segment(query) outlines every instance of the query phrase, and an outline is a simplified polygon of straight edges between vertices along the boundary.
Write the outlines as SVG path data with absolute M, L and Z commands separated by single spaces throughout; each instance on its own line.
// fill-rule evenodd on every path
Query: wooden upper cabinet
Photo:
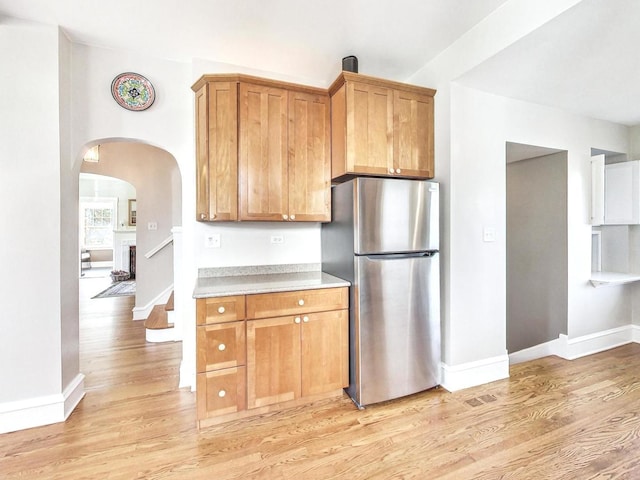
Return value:
M 288 164 L 288 218 L 293 221 L 314 221 L 321 222 L 330 221 L 331 213 L 330 180 L 331 175 L 330 154 L 330 104 L 328 96 L 294 91 L 289 91 Z
M 409 178 L 432 178 L 434 174 L 434 158 L 433 137 L 434 121 L 433 98 L 435 90 L 389 81 L 348 72 L 343 72 L 329 89 L 331 97 L 332 180 L 343 181 L 358 175 L 390 176 Z
M 393 92 L 389 89 L 358 82 L 350 82 L 346 85 L 347 115 L 347 163 L 349 170 L 360 174 L 383 175 L 388 173 L 393 164 Z
M 330 221 L 330 183 L 331 179 L 330 104 L 327 90 L 237 74 L 223 75 L 204 75 L 192 88 L 196 93 L 197 153 L 197 219 L 205 221 L 221 220 L 260 221 Z
M 240 220 L 263 220 L 280 221 L 287 213 L 288 205 L 287 125 L 288 99 L 287 90 L 265 86 L 241 83 L 240 88 Z
M 204 84 L 196 93 L 196 136 L 197 174 L 196 195 L 197 221 L 228 221 L 237 219 L 237 88 L 235 82 L 210 82 Z
M 433 96 L 410 92 L 395 90 L 393 103 L 394 117 L 393 168 L 401 172 L 405 176 L 432 178 L 434 174 L 434 111 Z

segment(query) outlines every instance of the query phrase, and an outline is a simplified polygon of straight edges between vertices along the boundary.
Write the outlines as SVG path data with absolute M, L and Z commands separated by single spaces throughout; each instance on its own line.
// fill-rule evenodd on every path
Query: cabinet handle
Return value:
M 291 214 L 290 216 L 290 220 L 293 221 L 295 220 L 295 214 Z
M 393 168 L 389 168 L 389 173 L 393 174 L 394 173 L 394 169 Z
M 402 173 L 401 172 L 401 169 L 397 168 L 395 172 L 398 174 Z
M 287 220 L 288 218 L 289 217 L 285 214 L 282 215 L 283 220 Z
M 223 389 L 219 391 L 218 394 L 219 397 L 222 398 L 226 396 L 226 391 Z
M 220 306 L 218 309 L 218 313 L 221 314 L 225 313 L 225 308 L 224 306 Z
M 217 218 L 217 214 L 211 214 L 211 219 L 215 219 Z
M 300 306 L 303 306 L 305 303 L 303 299 L 301 299 L 298 301 L 298 305 Z
M 207 215 L 205 213 L 201 213 L 200 215 L 200 219 L 202 220 L 206 220 L 207 219 Z
M 226 345 L 223 343 L 221 343 L 218 347 L 219 351 L 224 351 L 226 349 Z
M 307 323 L 309 321 L 309 317 L 308 316 L 304 316 L 303 318 L 303 322 Z
M 294 322 L 294 323 L 299 324 L 301 323 L 301 321 L 300 317 L 295 317 Z

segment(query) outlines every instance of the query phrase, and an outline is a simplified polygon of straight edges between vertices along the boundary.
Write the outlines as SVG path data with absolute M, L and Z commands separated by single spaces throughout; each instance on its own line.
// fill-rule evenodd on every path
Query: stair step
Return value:
M 170 296 L 165 306 L 165 310 L 168 311 L 173 311 L 174 309 L 174 292 L 172 291 Z
M 152 309 L 151 313 L 147 319 L 144 324 L 146 329 L 150 329 L 155 330 L 162 329 L 173 328 L 173 324 L 168 323 L 168 317 L 166 309 L 165 310 L 166 305 L 157 305 Z

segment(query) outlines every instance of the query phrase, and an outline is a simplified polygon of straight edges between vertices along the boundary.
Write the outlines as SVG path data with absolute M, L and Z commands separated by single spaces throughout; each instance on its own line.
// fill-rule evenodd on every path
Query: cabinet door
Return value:
M 429 178 L 434 177 L 434 112 L 433 97 L 425 95 L 395 90 L 394 95 L 394 143 L 393 154 L 394 158 L 393 165 L 396 174 L 408 177 Z
M 207 221 L 227 221 L 237 220 L 237 84 L 233 82 L 213 82 L 204 86 L 196 95 L 197 149 L 197 219 Z
M 247 403 L 249 409 L 300 398 L 300 320 L 291 316 L 268 319 L 247 321 Z
M 195 105 L 196 111 L 196 172 L 197 176 L 196 187 L 196 220 L 201 221 L 209 220 L 209 166 L 208 147 L 209 143 L 208 138 L 208 86 L 206 83 L 201 89 L 196 92 L 196 101 Z
M 347 104 L 346 108 L 347 136 L 347 171 L 355 173 L 379 175 L 388 175 L 393 167 L 393 95 L 392 90 L 358 82 L 348 82 L 346 96 Z
M 302 317 L 301 340 L 301 377 L 302 381 L 301 394 L 305 396 L 328 392 L 349 386 L 348 369 L 348 310 L 339 310 L 337 311 L 307 314 Z
M 201 326 L 197 326 L 197 353 L 196 364 L 198 372 L 210 371 L 220 369 L 240 366 L 245 364 L 246 353 L 245 342 L 245 326 L 244 321 L 237 322 L 225 323 Z
M 197 417 L 201 420 L 210 417 L 238 412 L 246 409 L 246 371 L 245 367 L 239 367 L 198 374 L 196 378 L 197 396 Z
M 607 165 L 605 167 L 605 181 L 604 224 L 613 225 L 621 225 L 636 224 L 640 223 L 640 192 L 639 185 L 640 161 L 630 161 Z
M 287 108 L 288 98 L 286 90 L 270 87 L 241 83 L 240 90 L 240 220 L 255 220 L 278 221 L 286 220 L 288 206 L 287 169 Z
M 331 208 L 330 185 L 331 170 L 330 159 L 330 139 L 329 135 L 330 113 L 329 97 L 298 92 L 289 92 L 289 122 L 288 135 L 289 153 L 288 166 L 289 200 L 288 209 L 289 219 L 295 221 L 330 221 Z

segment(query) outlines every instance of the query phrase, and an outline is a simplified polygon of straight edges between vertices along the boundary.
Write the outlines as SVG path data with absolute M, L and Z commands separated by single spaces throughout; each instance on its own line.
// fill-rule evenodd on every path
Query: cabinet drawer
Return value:
M 343 309 L 348 308 L 348 287 L 340 287 L 338 288 L 333 288 L 272 293 L 251 295 L 247 296 L 247 318 L 251 319 L 258 318 L 266 318 L 294 314 Z
M 245 325 L 244 321 L 209 325 L 197 326 L 197 371 L 202 372 L 245 365 L 246 356 Z
M 236 321 L 245 319 L 245 296 L 242 295 L 238 296 L 223 297 L 207 298 L 197 299 L 197 325 L 201 325 Z
M 198 419 L 203 419 L 215 416 L 238 412 L 246 409 L 246 370 L 244 366 L 243 367 L 231 368 L 212 372 L 200 373 L 197 376 L 197 401 Z

